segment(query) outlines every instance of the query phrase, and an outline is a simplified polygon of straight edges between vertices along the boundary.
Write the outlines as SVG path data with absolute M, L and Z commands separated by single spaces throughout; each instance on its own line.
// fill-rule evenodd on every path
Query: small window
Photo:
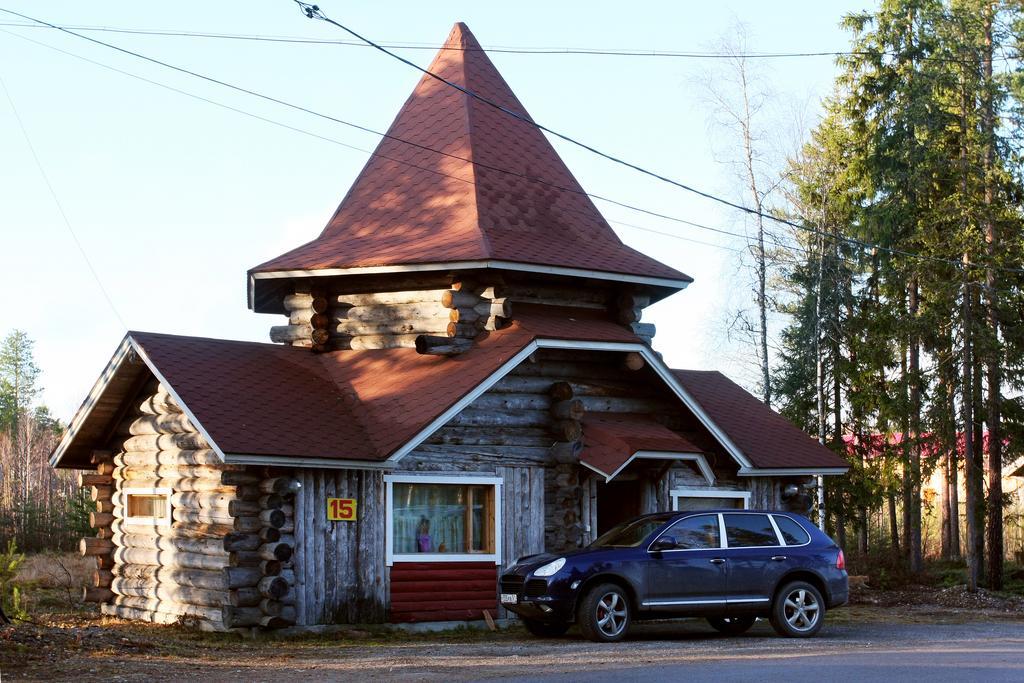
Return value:
M 688 517 L 679 521 L 664 534 L 674 538 L 678 549 L 714 549 L 720 547 L 720 529 L 717 515 L 712 514 Z
M 780 545 L 778 538 L 768 516 L 764 514 L 726 514 L 724 516 L 728 544 L 729 548 L 776 546 Z
M 476 554 L 487 555 L 495 553 L 495 485 L 413 483 L 394 483 L 393 488 L 393 554 L 398 555 L 437 554 Z
M 143 489 L 141 490 L 125 490 L 125 521 L 131 523 L 139 523 L 165 525 L 171 523 L 170 489 Z
M 790 517 L 778 515 L 772 515 L 774 520 L 784 541 L 787 546 L 803 545 L 811 541 L 809 534 L 800 524 Z

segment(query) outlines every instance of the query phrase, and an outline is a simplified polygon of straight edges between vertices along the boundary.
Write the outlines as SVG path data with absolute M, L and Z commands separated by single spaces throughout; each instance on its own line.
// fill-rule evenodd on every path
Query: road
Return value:
M 766 623 L 760 622 L 744 637 L 728 638 L 713 632 L 703 620 L 638 625 L 624 643 L 598 644 L 582 640 L 573 630 L 564 638 L 540 640 L 520 631 L 406 635 L 379 633 L 243 640 L 233 636 L 208 636 L 170 627 L 146 627 L 135 624 L 50 629 L 33 636 L 28 626 L 0 642 L 0 661 L 10 662 L 0 673 L 2 680 L 69 680 L 78 683 L 163 680 L 234 681 L 442 681 L 659 681 L 675 679 L 722 682 L 818 680 L 833 681 L 987 681 L 1024 681 L 1024 620 L 978 614 L 975 610 L 944 610 L 924 615 L 909 608 L 855 608 L 834 614 L 816 638 L 803 640 L 777 638 Z
M 1024 681 L 1024 622 L 1007 622 L 926 625 L 916 624 L 859 624 L 826 626 L 818 638 L 798 641 L 774 638 L 766 626 L 759 624 L 747 637 L 726 639 L 712 636 L 693 626 L 649 626 L 630 641 L 619 645 L 622 657 L 596 662 L 585 670 L 568 670 L 557 665 L 504 679 L 514 681 L 662 681 L 685 676 L 688 680 L 713 680 L 719 683 L 761 681 L 826 680 L 873 681 L 927 681 L 931 683 L 946 681 Z
M 592 681 L 660 681 L 683 675 L 692 680 L 739 681 L 845 680 L 870 681 L 1024 681 L 1024 624 L 1017 622 L 943 625 L 844 625 L 829 627 L 817 639 L 802 641 L 776 639 L 760 627 L 749 636 L 736 639 L 706 637 L 687 631 L 677 631 L 674 643 L 667 640 L 673 631 L 664 629 L 643 635 L 620 646 L 623 657 L 597 662 L 585 671 L 567 671 L 557 665 L 509 680 Z

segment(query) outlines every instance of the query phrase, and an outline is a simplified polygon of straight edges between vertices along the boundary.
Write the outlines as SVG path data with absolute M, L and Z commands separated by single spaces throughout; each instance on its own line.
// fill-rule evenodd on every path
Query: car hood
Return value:
M 526 556 L 519 558 L 514 565 L 507 570 L 508 573 L 524 574 L 528 573 L 541 566 L 560 558 L 566 558 L 568 562 L 574 559 L 605 552 L 609 549 L 603 548 L 591 548 L 587 547 L 556 554 L 550 553 L 543 553 Z

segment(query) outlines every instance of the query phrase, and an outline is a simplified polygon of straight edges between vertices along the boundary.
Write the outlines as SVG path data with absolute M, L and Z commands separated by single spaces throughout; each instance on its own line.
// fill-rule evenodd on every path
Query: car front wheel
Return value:
M 601 584 L 589 590 L 579 604 L 577 619 L 582 634 L 590 640 L 597 642 L 617 642 L 625 636 L 631 620 L 631 610 L 628 597 L 622 588 L 614 584 Z
M 794 581 L 784 586 L 777 593 L 771 609 L 770 621 L 776 632 L 780 635 L 788 637 L 810 637 L 816 634 L 822 626 L 825 614 L 825 605 L 820 592 L 811 584 L 801 581 Z
M 708 618 L 709 624 L 716 630 L 726 635 L 735 636 L 741 635 L 750 629 L 756 621 L 756 617 L 752 616 L 740 616 L 736 617 L 712 617 Z
M 527 631 L 536 637 L 547 638 L 557 637 L 565 634 L 569 627 L 569 624 L 562 622 L 548 623 L 530 619 L 524 619 L 523 623 Z

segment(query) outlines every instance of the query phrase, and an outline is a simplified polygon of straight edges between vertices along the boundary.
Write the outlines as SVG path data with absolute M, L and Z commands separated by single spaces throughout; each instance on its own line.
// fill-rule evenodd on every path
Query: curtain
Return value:
M 488 498 L 483 487 L 448 484 L 395 483 L 393 487 L 393 522 L 394 554 L 487 552 L 484 540 Z M 466 535 L 468 524 L 473 527 L 468 547 Z

